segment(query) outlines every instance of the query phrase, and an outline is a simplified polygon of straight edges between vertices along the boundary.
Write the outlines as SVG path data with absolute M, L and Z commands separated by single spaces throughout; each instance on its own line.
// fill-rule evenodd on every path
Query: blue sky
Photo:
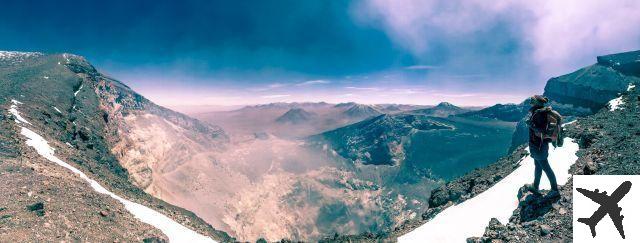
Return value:
M 163 1 L 28 1 L 2 1 L 4 11 L 0 15 L 0 49 L 51 52 L 67 52 L 83 55 L 101 70 L 123 81 L 144 95 L 163 105 L 229 105 L 291 101 L 307 101 L 434 104 L 440 101 L 448 101 L 463 105 L 487 105 L 499 102 L 517 102 L 533 93 L 540 93 L 547 79 L 595 62 L 595 56 L 640 48 L 640 4 L 636 1 L 537 1 L 533 3 L 514 1 L 361 0 L 341 1 Z

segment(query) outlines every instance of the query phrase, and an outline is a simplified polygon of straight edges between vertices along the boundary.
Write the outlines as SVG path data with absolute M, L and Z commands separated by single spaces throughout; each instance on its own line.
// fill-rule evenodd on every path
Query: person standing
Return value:
M 563 142 L 558 137 L 561 130 L 560 123 L 561 117 L 557 112 L 552 110 L 547 104 L 549 102 L 548 98 L 539 95 L 535 95 L 530 98 L 530 108 L 526 122 L 529 129 L 529 146 L 530 152 L 535 164 L 534 181 L 530 188 L 532 192 L 539 194 L 539 186 L 542 172 L 545 173 L 551 185 L 551 191 L 547 196 L 559 196 L 557 181 L 554 173 L 548 161 L 549 149 L 549 143 L 554 142 L 554 147 L 558 143 Z

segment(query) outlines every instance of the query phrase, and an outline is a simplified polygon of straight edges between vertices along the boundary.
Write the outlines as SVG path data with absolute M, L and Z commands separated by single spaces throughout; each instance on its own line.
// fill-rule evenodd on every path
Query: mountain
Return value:
M 430 116 L 441 117 L 446 117 L 463 113 L 468 112 L 469 110 L 461 108 L 450 103 L 446 102 L 442 102 L 435 106 L 434 107 L 416 110 L 410 111 L 408 112 L 415 114 L 421 114 Z
M 345 110 L 342 114 L 349 118 L 353 119 L 366 118 L 376 116 L 382 114 L 382 112 L 375 108 L 369 105 L 359 104 L 355 104 L 350 106 L 347 110 Z
M 175 164 L 182 154 L 196 150 L 184 146 L 191 143 L 201 144 L 203 150 L 223 148 L 228 141 L 224 132 L 220 129 L 156 105 L 119 82 L 101 74 L 82 57 L 69 54 L 50 55 L 39 53 L 0 52 L 0 105 L 4 111 L 0 117 L 0 166 L 2 170 L 2 198 L 9 199 L 0 210 L 7 234 L 0 235 L 0 240 L 49 241 L 64 239 L 71 241 L 80 239 L 94 241 L 150 241 L 193 236 L 200 239 L 211 238 L 222 241 L 234 240 L 225 233 L 217 230 L 193 213 L 151 195 L 164 185 L 159 174 L 178 170 Z M 157 150 L 175 154 L 158 156 Z
M 465 117 L 481 117 L 500 120 L 502 121 L 517 122 L 519 121 L 527 114 L 529 107 L 525 102 L 518 104 L 498 104 L 479 110 L 475 111 L 471 111 L 459 114 L 458 116 Z
M 255 105 L 245 106 L 236 111 L 251 110 L 260 110 L 281 109 L 289 109 L 298 108 L 309 109 L 322 108 L 331 107 L 332 105 L 325 102 L 279 102 L 275 103 L 272 103 Z
M 292 108 L 289 110 L 281 116 L 276 119 L 276 122 L 281 123 L 285 123 L 298 124 L 306 122 L 317 116 L 316 114 L 308 112 L 301 108 Z
M 380 110 L 385 113 L 394 113 L 401 112 L 402 110 L 402 108 L 397 105 L 388 105 L 386 106 L 380 106 Z
M 606 66 L 610 67 L 618 71 L 623 74 L 631 76 L 640 77 L 640 51 L 629 51 L 629 52 L 600 56 L 597 57 L 597 63 Z
M 324 139 L 335 147 L 338 154 L 357 163 L 380 165 L 384 164 L 389 165 L 396 165 L 404 158 L 404 152 L 402 146 L 403 138 L 416 130 L 421 130 L 454 129 L 451 126 L 426 119 L 424 117 L 409 115 L 396 116 L 386 115 L 381 115 L 376 117 L 328 132 L 312 138 L 313 139 Z
M 619 69 L 628 70 L 638 69 L 638 55 L 640 55 L 640 51 L 609 55 L 597 58 L 597 63 L 568 74 L 550 79 L 546 84 L 544 95 L 550 99 L 559 103 L 588 108 L 594 113 L 612 99 L 617 97 L 619 93 L 625 90 L 629 83 L 636 83 L 640 80 L 637 76 L 629 75 L 619 71 Z M 633 56 L 637 58 L 628 58 Z
M 467 171 L 486 164 L 505 154 L 514 128 L 515 123 L 498 121 L 482 118 L 443 118 L 412 114 L 397 114 L 391 115 L 385 114 L 350 125 L 309 137 L 308 141 L 326 147 L 354 164 L 399 166 L 405 174 L 403 178 L 398 180 L 410 180 L 417 176 L 428 176 L 448 180 L 462 175 Z
M 358 103 L 352 102 L 346 102 L 344 103 L 340 103 L 335 105 L 334 107 L 339 108 L 349 108 L 357 104 Z
M 293 139 L 302 138 L 364 120 L 370 116 L 355 115 L 355 117 L 349 116 L 344 113 L 349 108 L 341 106 L 322 102 L 314 103 L 295 103 L 275 103 L 251 106 L 247 106 L 237 110 L 196 114 L 195 117 L 209 123 L 219 125 L 233 137 L 237 138 L 251 136 L 255 133 L 261 133 L 265 132 L 281 138 Z

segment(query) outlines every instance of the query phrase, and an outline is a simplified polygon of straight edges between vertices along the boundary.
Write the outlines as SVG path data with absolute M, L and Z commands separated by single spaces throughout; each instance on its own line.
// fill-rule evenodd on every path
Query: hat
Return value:
M 545 97 L 540 95 L 535 95 L 531 97 L 530 98 L 530 103 L 536 105 L 543 106 L 549 101 L 548 98 Z

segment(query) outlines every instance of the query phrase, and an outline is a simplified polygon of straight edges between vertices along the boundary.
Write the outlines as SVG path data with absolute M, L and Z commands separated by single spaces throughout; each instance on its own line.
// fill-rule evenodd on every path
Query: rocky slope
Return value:
M 121 146 L 128 149 L 117 149 L 124 139 L 121 128 L 134 124 L 126 121 L 125 116 L 139 112 L 151 116 L 158 116 L 172 124 L 202 136 L 193 139 L 224 140 L 224 134 L 215 128 L 153 104 L 120 83 L 100 74 L 81 57 L 68 54 L 52 55 L 15 53 L 14 57 L 0 59 L 0 103 L 4 111 L 11 110 L 10 115 L 4 112 L 2 118 L 1 142 L 3 194 L 1 198 L 12 200 L 1 213 L 4 221 L 1 235 L 8 238 L 33 240 L 60 239 L 99 241 L 109 240 L 132 241 L 153 237 L 164 239 L 164 235 L 153 228 L 137 220 L 122 207 L 117 201 L 91 190 L 87 184 L 69 172 L 35 154 L 18 135 L 20 127 L 14 123 L 16 116 L 11 109 L 18 109 L 30 128 L 35 130 L 56 148 L 56 155 L 81 171 L 115 194 L 154 209 L 196 231 L 222 241 L 233 240 L 228 235 L 215 229 L 190 212 L 157 199 L 141 190 L 150 171 L 144 169 L 138 170 L 120 162 L 131 146 Z M 26 230 L 27 225 L 41 225 L 41 231 Z M 24 213 L 26 207 L 35 212 L 36 218 Z

